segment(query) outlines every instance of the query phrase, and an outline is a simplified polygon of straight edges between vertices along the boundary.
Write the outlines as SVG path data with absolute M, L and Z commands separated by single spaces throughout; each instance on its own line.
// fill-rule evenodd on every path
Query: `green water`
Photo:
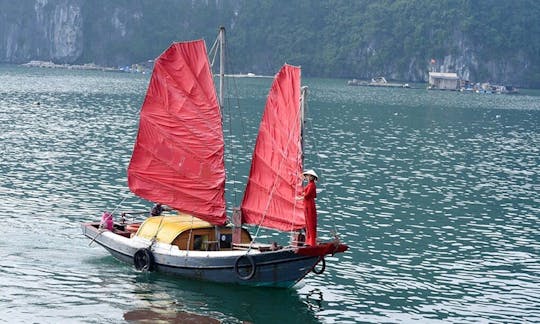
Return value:
M 346 80 L 304 79 L 310 89 L 306 166 L 315 168 L 321 177 L 318 189 L 319 237 L 329 239 L 335 231 L 351 250 L 327 259 L 327 269 L 323 275 L 309 275 L 303 282 L 289 290 L 261 289 L 186 281 L 158 273 L 138 273 L 132 266 L 115 261 L 103 248 L 92 245 L 80 233 L 79 222 L 98 219 L 101 211 L 118 207 L 123 210 L 146 209 L 150 205 L 128 193 L 125 173 L 136 133 L 138 114 L 149 76 L 129 74 L 0 66 L 0 207 L 4 211 L 3 230 L 0 241 L 0 322 L 49 323 L 68 322 L 115 323 L 138 319 L 185 322 L 197 314 L 227 323 L 354 323 L 359 322 L 382 323 L 418 322 L 429 323 L 513 323 L 540 322 L 540 92 L 531 90 L 515 96 L 468 94 L 410 89 L 346 87 Z M 228 141 L 227 167 L 237 173 L 227 178 L 229 209 L 240 200 L 251 150 L 270 79 L 235 79 L 240 99 L 228 98 L 233 107 L 225 112 L 225 129 L 243 130 Z M 259 235 L 262 241 L 282 239 L 282 235 L 265 230 Z

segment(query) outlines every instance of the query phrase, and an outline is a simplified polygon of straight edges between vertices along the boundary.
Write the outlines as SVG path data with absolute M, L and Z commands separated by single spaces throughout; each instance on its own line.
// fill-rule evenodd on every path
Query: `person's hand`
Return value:
M 298 196 L 294 199 L 298 200 L 302 200 L 304 197 L 302 196 Z

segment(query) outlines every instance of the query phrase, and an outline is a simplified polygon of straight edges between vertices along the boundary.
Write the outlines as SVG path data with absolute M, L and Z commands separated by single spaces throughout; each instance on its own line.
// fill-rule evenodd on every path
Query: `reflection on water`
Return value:
M 295 290 L 273 289 L 264 289 L 248 287 L 224 285 L 211 283 L 184 280 L 171 276 L 154 273 L 150 274 L 141 274 L 137 279 L 137 285 L 134 292 L 138 299 L 145 302 L 147 309 L 160 309 L 165 310 L 170 314 L 187 310 L 226 322 L 279 323 L 313 323 L 317 322 L 315 314 L 310 308 L 311 302 L 304 302 Z
M 258 289 L 187 281 L 161 274 L 140 274 L 129 265 L 118 262 L 82 236 L 77 223 L 98 218 L 102 209 L 112 210 L 123 200 L 122 209 L 131 210 L 150 207 L 130 194 L 126 188 L 125 172 L 136 133 L 137 115 L 148 80 L 146 76 L 88 71 L 68 71 L 0 67 L 0 148 L 3 154 L 0 163 L 0 207 L 10 215 L 3 218 L 4 231 L 0 238 L 0 282 L 2 314 L 0 321 L 29 322 L 122 322 L 133 319 L 156 321 L 178 320 L 264 323 L 431 322 L 540 322 L 540 230 L 538 226 L 540 214 L 540 94 L 512 96 L 486 96 L 421 90 L 347 87 L 339 80 L 305 80 L 311 89 L 308 109 L 306 165 L 315 168 L 322 178 L 318 186 L 319 236 L 328 239 L 336 232 L 351 248 L 346 253 L 328 258 L 324 274 L 311 275 L 291 290 Z M 228 152 L 242 158 L 233 165 L 240 173 L 227 179 L 229 201 L 240 201 L 255 133 L 264 100 L 255 96 L 266 95 L 271 79 L 238 79 L 243 88 L 241 106 L 247 119 L 243 125 L 232 119 L 230 125 L 244 129 L 248 144 L 243 144 L 243 134 L 233 138 Z M 261 239 L 274 240 L 280 235 L 265 230 Z M 233 167 L 231 156 L 227 158 L 228 167 Z
M 222 322 L 209 316 L 203 316 L 191 313 L 181 311 L 179 312 L 175 311 L 171 312 L 167 309 L 152 308 L 154 309 L 141 309 L 131 310 L 125 313 L 123 318 L 127 321 L 134 322 L 132 321 L 140 322 L 157 323 L 161 322 L 166 323 L 193 323 L 208 324 L 210 323 L 215 324 Z

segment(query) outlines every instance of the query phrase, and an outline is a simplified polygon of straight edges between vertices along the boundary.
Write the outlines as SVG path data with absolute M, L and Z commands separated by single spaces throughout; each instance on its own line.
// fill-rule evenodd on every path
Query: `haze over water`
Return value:
M 309 88 L 306 167 L 315 168 L 322 178 L 318 186 L 319 238 L 330 239 L 335 231 L 351 250 L 327 259 L 325 273 L 310 276 L 290 290 L 262 289 L 188 281 L 157 273 L 138 273 L 132 266 L 118 262 L 83 236 L 78 223 L 99 219 L 102 210 L 146 210 L 151 205 L 133 196 L 127 188 L 125 173 L 137 131 L 138 112 L 146 91 L 149 76 L 117 73 L 40 69 L 0 66 L 0 208 L 5 211 L 0 246 L 0 322 L 61 322 L 118 323 L 134 319 L 186 320 L 197 315 L 227 323 L 251 322 L 256 323 L 415 323 L 515 323 L 540 322 L 540 91 L 524 91 L 518 96 L 468 94 L 410 89 L 346 87 L 346 80 L 304 79 Z M 235 80 L 241 98 L 230 111 L 225 111 L 224 127 L 243 128 L 245 133 L 232 138 L 228 151 L 241 159 L 233 165 L 240 173 L 228 178 L 229 209 L 240 200 L 256 131 L 271 79 L 248 78 Z M 285 238 L 271 231 L 263 231 L 259 240 L 266 242 Z M 240 107 L 245 123 L 227 117 Z M 232 157 L 228 155 L 227 164 L 232 170 Z

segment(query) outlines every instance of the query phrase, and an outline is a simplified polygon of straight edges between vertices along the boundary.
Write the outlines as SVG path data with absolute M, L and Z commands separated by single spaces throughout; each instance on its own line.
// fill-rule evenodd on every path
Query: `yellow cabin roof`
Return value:
M 156 216 L 147 218 L 140 227 L 136 235 L 150 240 L 155 237 L 158 242 L 171 244 L 178 235 L 187 230 L 194 229 L 213 227 L 213 225 L 188 214 L 180 214 L 172 216 Z

